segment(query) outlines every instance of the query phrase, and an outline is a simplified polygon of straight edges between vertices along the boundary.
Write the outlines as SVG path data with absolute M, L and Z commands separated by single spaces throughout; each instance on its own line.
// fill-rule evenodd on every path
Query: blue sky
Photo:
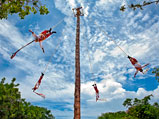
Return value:
M 26 16 L 24 20 L 22 20 L 16 15 L 9 16 L 7 20 L 0 20 L 0 78 L 6 77 L 9 83 L 13 77 L 16 77 L 18 83 L 20 83 L 20 90 L 23 98 L 35 105 L 46 107 L 51 110 L 56 119 L 69 119 L 73 118 L 74 93 L 75 67 L 75 41 L 76 19 L 73 15 L 72 8 L 82 6 L 85 14 L 81 19 L 80 49 L 81 53 L 80 57 L 81 63 L 81 117 L 85 119 L 95 119 L 103 113 L 123 110 L 127 109 L 121 105 L 126 98 L 142 98 L 150 94 L 153 94 L 152 102 L 159 102 L 159 85 L 155 79 L 155 76 L 151 73 L 154 66 L 158 66 L 159 58 L 159 17 L 158 13 L 159 9 L 158 5 L 152 5 L 144 7 L 144 10 L 138 10 L 134 11 L 128 8 L 124 13 L 119 10 L 121 5 L 130 3 L 125 0 L 100 0 L 92 2 L 84 0 L 54 0 L 52 1 L 45 1 L 46 6 L 48 7 L 50 12 L 48 15 L 40 16 L 39 14 Z M 43 42 L 45 54 L 42 53 L 38 43 L 33 43 L 19 52 L 13 60 L 9 59 L 12 53 L 25 44 L 33 40 L 31 33 L 27 31 L 30 29 L 37 34 L 53 26 L 63 19 L 65 20 L 53 29 L 57 32 Z M 136 58 L 141 64 L 150 63 L 148 73 L 144 75 L 140 73 L 137 74 L 136 78 L 133 77 L 135 70 L 128 59 L 123 53 L 100 29 L 95 23 L 95 22 L 129 55 Z M 44 70 L 53 52 L 55 52 L 46 72 L 38 91 L 46 95 L 46 99 L 43 99 L 31 91 L 33 87 L 39 78 L 40 75 Z M 95 102 L 95 93 L 92 84 L 96 82 L 100 93 L 100 97 L 106 99 L 107 101 Z

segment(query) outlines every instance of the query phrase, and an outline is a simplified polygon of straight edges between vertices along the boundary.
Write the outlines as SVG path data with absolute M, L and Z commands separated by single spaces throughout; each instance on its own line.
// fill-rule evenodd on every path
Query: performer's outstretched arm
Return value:
M 148 63 L 144 65 L 141 67 L 143 68 L 145 67 L 150 64 Z

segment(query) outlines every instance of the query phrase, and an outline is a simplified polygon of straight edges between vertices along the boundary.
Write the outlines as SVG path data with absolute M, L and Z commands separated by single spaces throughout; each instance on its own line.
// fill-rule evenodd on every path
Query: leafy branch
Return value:
M 24 19 L 25 16 L 30 14 L 30 12 L 31 12 L 35 14 L 39 11 L 41 15 L 48 14 L 49 12 L 45 5 L 42 5 L 40 1 L 38 0 L 1 0 L 0 3 L 0 19 L 7 19 L 9 14 L 15 14 L 19 13 L 18 14 L 21 19 Z
M 154 74 L 155 74 L 156 79 L 159 83 L 159 67 L 155 67 L 152 72 Z
M 138 8 L 142 10 L 143 10 L 143 7 L 154 3 L 157 4 L 159 3 L 159 0 L 155 0 L 157 1 L 147 2 L 145 1 L 141 4 L 134 4 L 128 5 L 128 7 L 134 10 L 136 10 Z M 121 6 L 120 10 L 124 12 L 126 8 L 124 4 L 123 6 Z

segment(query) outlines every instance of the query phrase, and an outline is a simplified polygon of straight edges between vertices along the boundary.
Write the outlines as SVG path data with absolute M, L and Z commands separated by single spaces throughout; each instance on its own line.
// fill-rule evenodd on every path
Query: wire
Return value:
M 90 53 L 88 48 L 89 44 L 89 40 L 88 43 L 85 36 L 85 44 L 87 49 L 87 53 L 89 62 L 89 66 L 91 75 L 93 75 L 92 79 L 91 77 L 90 79 L 94 81 L 94 85 L 96 83 L 95 80 L 95 78 L 99 77 L 94 75 L 96 74 L 93 73 L 92 63 L 91 62 Z M 94 38 L 96 36 L 94 35 L 92 38 Z
M 87 48 L 87 52 L 89 60 L 89 65 L 91 74 L 94 75 L 92 68 L 92 65 L 90 56 L 88 46 L 89 42 L 84 42 L 86 43 L 85 44 Z M 99 98 L 98 101 L 102 101 L 106 102 L 108 100 L 105 98 Z M 94 84 L 96 84 L 95 79 L 94 77 L 89 79 L 93 80 Z M 91 38 L 94 38 L 95 34 L 94 36 Z M 86 37 L 85 40 L 86 41 Z M 97 77 L 98 77 L 98 76 L 97 75 Z M 96 99 L 96 101 L 97 101 L 97 100 Z
M 23 46 L 14 53 L 12 55 L 10 58 L 13 59 L 15 56 L 20 50 L 34 42 L 35 40 L 32 41 Z
M 59 25 L 64 19 L 64 18 L 61 20 L 56 24 L 51 28 L 53 29 Z
M 91 61 L 90 54 L 88 48 L 88 43 L 89 45 L 88 41 L 87 44 L 85 41 L 85 43 L 87 50 L 88 59 L 89 61 L 90 73 L 93 74 L 92 66 Z M 86 38 L 85 37 L 85 39 L 86 39 Z
M 114 42 L 119 49 L 127 56 L 129 55 L 115 42 L 116 41 L 112 39 L 100 26 L 95 22 L 96 25 L 107 37 Z
M 60 44 L 60 42 L 62 38 L 60 38 L 57 45 L 56 46 L 56 47 L 53 53 L 52 54 L 52 55 L 49 60 L 45 68 L 43 73 L 45 74 L 46 70 L 47 70 L 52 58 L 53 58 L 54 55 L 56 51 Z M 63 33 L 62 34 L 63 36 Z
M 49 60 L 49 61 L 46 66 L 43 73 L 45 74 L 45 73 L 48 68 L 49 64 L 51 61 L 51 60 L 55 53 L 60 43 L 60 40 L 62 39 L 59 39 L 58 43 L 53 53 L 52 54 L 52 55 Z M 53 29 L 59 25 L 64 19 L 64 18 L 57 23 L 57 24 L 52 27 L 52 29 Z M 63 36 L 63 33 L 62 34 Z

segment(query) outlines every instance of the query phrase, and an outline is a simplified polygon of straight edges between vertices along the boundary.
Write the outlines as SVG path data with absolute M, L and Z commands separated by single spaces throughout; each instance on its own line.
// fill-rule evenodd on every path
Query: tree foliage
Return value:
M 124 111 L 120 111 L 118 112 L 113 113 L 111 112 L 103 114 L 99 117 L 97 118 L 100 119 L 138 119 L 134 117 L 129 115 Z
M 0 19 L 6 19 L 8 18 L 8 14 L 15 14 L 17 13 L 21 19 L 24 19 L 25 16 L 30 14 L 30 12 L 34 13 L 35 14 L 39 11 L 41 15 L 48 14 L 49 12 L 45 5 L 41 5 L 40 1 L 38 0 L 1 0 L 0 3 Z
M 158 4 L 159 2 L 159 0 L 155 0 L 157 1 L 150 1 L 152 2 L 146 1 L 145 1 L 141 4 L 134 4 L 128 5 L 128 7 L 134 10 L 136 10 L 138 8 L 142 10 L 144 9 L 142 8 L 148 5 L 153 4 L 155 4 L 153 3 Z M 124 4 L 123 6 L 121 6 L 120 10 L 123 11 L 125 11 L 126 8 Z
M 117 112 L 113 113 L 107 113 L 103 114 L 99 117 L 97 118 L 100 119 L 159 119 L 159 105 L 156 101 L 152 106 L 149 102 L 149 101 L 153 95 L 150 95 L 146 96 L 142 99 L 138 99 L 136 98 L 132 99 L 128 98 L 124 101 L 123 105 L 129 109 L 126 112 L 122 111 Z
M 153 95 L 150 95 L 146 96 L 142 99 L 141 100 L 136 98 L 135 98 L 131 104 L 129 103 L 127 103 L 127 98 L 124 102 L 123 105 L 125 106 L 129 106 L 128 113 L 130 116 L 134 116 L 138 119 L 159 119 L 159 111 L 158 104 L 157 102 L 152 105 L 149 103 L 149 101 Z
M 22 99 L 18 88 L 16 88 L 20 85 L 14 83 L 16 79 L 14 77 L 12 80 L 10 84 L 9 83 L 5 83 L 5 78 L 3 78 L 0 83 L 0 119 L 55 119 L 53 115 L 52 115 L 50 110 L 48 110 L 45 108 L 31 105 L 31 103 L 25 101 L 25 99 Z
M 156 79 L 159 83 L 159 67 L 155 67 L 152 72 L 154 74 L 155 74 Z

